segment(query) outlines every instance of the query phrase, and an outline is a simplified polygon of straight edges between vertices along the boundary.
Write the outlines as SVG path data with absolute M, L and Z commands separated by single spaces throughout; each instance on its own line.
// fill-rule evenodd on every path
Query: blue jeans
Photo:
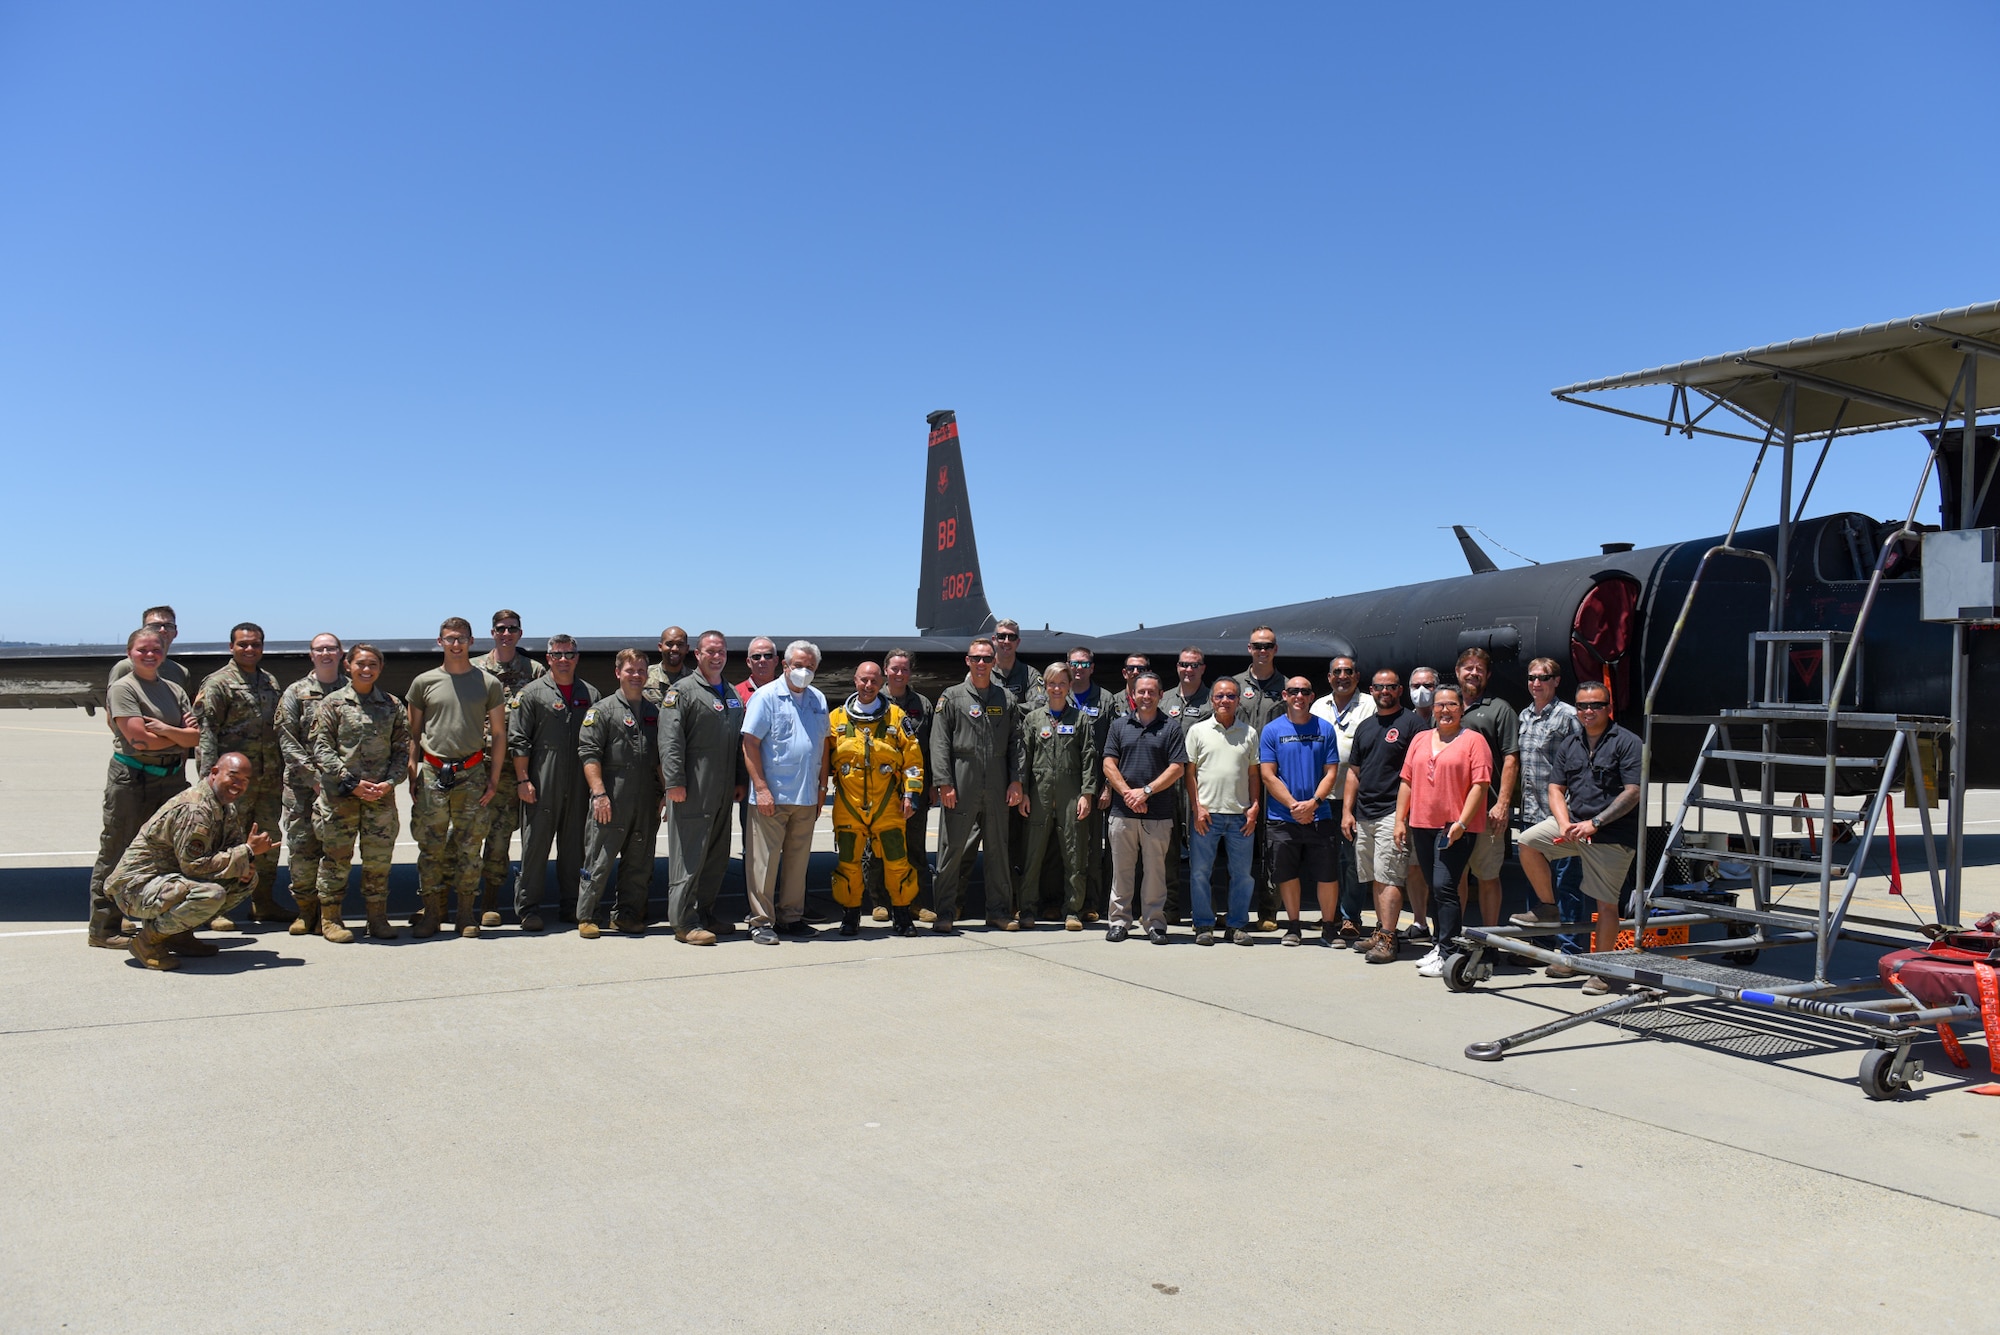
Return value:
M 1581 857 L 1565 857 L 1551 862 L 1556 910 L 1562 922 L 1587 922 L 1598 905 L 1582 891 L 1583 865 Z M 1554 937 L 1561 954 L 1589 954 L 1594 949 L 1591 936 L 1587 933 L 1582 936 L 1564 934 Z
M 1212 873 L 1218 850 L 1226 841 L 1229 879 L 1227 926 L 1240 929 L 1246 926 L 1254 884 L 1252 869 L 1253 831 L 1245 828 L 1245 817 L 1240 814 L 1211 814 L 1206 835 L 1189 826 L 1189 874 L 1192 915 L 1196 929 L 1212 929 L 1216 922 L 1211 893 Z

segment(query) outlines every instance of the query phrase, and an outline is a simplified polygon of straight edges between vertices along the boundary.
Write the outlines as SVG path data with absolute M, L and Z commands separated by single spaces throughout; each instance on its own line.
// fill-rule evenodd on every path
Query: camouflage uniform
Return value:
M 1042 864 L 1051 840 L 1055 840 L 1067 884 L 1063 910 L 1066 916 L 1080 916 L 1089 882 L 1082 826 L 1075 813 L 1079 796 L 1090 798 L 1094 815 L 1099 765 L 1093 718 L 1069 702 L 1059 714 L 1046 703 L 1028 712 L 1023 728 L 1023 769 L 1030 805 L 1024 872 L 1015 908 L 1018 913 L 1041 917 L 1039 900 Z
M 207 676 L 193 704 L 202 730 L 196 757 L 199 774 L 207 775 L 223 753 L 240 752 L 252 763 L 250 787 L 235 804 L 263 832 L 276 838 L 282 825 L 281 803 L 284 769 L 277 715 L 281 692 L 272 674 L 260 668 L 249 677 L 232 663 Z M 276 845 L 255 859 L 256 878 L 250 897 L 252 918 L 261 922 L 283 919 L 272 898 L 279 855 Z
M 458 681 L 469 678 L 485 684 L 485 708 L 479 711 L 478 732 L 440 741 L 449 725 L 438 721 L 438 711 L 424 712 L 424 737 L 410 739 L 421 760 L 413 787 L 411 829 L 418 848 L 418 880 L 424 910 L 411 921 L 418 936 L 431 936 L 443 922 L 448 897 L 456 897 L 457 926 L 462 935 L 477 937 L 481 927 L 477 900 L 484 840 L 491 823 L 495 798 L 484 803 L 495 743 L 488 733 L 490 710 L 505 706 L 505 689 L 493 675 L 475 668 L 457 675 L 442 666 L 419 675 L 412 683 L 407 708 L 423 709 L 424 692 L 459 691 Z M 433 745 L 461 750 L 477 736 L 481 745 L 459 756 L 433 751 Z M 467 764 L 476 753 L 480 758 L 476 764 Z
M 251 884 L 243 875 L 255 866 L 247 841 L 247 822 L 242 802 L 226 806 L 205 779 L 178 793 L 146 821 L 107 879 L 106 890 L 123 914 L 159 935 L 170 936 L 193 929 L 228 911 L 251 893 Z
M 514 770 L 511 764 L 503 764 L 489 809 L 493 814 L 487 831 L 480 871 L 480 907 L 483 914 L 495 914 L 511 867 L 510 842 L 522 819 Z M 492 652 L 471 659 L 473 665 L 499 680 L 506 690 L 506 703 L 511 716 L 523 688 L 546 674 L 545 665 L 517 651 L 510 663 L 500 664 Z M 488 738 L 488 745 L 505 742 L 505 738 Z
M 362 864 L 362 896 L 372 935 L 393 936 L 386 922 L 388 886 L 394 847 L 400 824 L 393 792 L 372 803 L 352 796 L 355 780 L 400 784 L 407 776 L 409 733 L 404 702 L 379 687 L 363 697 L 346 683 L 319 702 L 313 725 L 310 757 L 320 785 L 313 807 L 315 833 L 322 849 L 317 868 L 316 892 L 323 919 L 338 924 L 357 842 Z
M 310 670 L 305 677 L 287 686 L 279 698 L 278 721 L 284 776 L 283 802 L 284 836 L 292 893 L 299 907 L 302 926 L 294 925 L 295 934 L 316 930 L 311 910 L 317 909 L 316 888 L 322 846 L 314 827 L 313 805 L 320 786 L 312 754 L 314 717 L 325 696 L 348 683 L 346 675 L 339 672 L 333 685 L 323 684 Z
M 642 698 L 635 704 L 620 693 L 604 698 L 585 712 L 579 743 L 579 757 L 582 764 L 597 763 L 612 807 L 609 823 L 586 822 L 585 867 L 579 888 L 577 915 L 580 923 L 593 921 L 601 897 L 610 884 L 614 859 L 619 864 L 615 921 L 626 927 L 641 928 L 646 921 L 663 792 L 659 755 L 660 706 Z
M 149 717 L 141 697 L 128 692 L 142 689 L 138 683 L 121 693 L 116 675 L 107 691 L 106 721 L 112 725 L 113 756 L 107 763 L 100 846 L 89 880 L 88 941 L 93 945 L 121 945 L 119 913 L 107 890 L 108 878 L 140 829 L 165 803 L 187 787 L 185 768 L 186 751 L 178 747 L 142 752 L 115 728 L 122 706 L 126 717 Z M 178 728 L 194 710 L 184 691 L 161 673 L 158 680 L 168 701 L 163 714 Z
M 657 705 L 662 702 L 666 693 L 672 689 L 682 677 L 695 670 L 692 665 L 692 654 L 684 656 L 682 667 L 670 670 L 663 662 L 650 665 L 642 691 L 642 699 Z

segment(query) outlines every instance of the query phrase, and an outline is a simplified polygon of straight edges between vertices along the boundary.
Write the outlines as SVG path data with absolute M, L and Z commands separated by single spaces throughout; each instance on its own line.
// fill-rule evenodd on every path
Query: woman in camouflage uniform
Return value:
M 382 670 L 382 656 L 374 646 L 364 643 L 355 645 L 347 655 L 348 684 L 328 694 L 320 704 L 313 724 L 313 761 L 321 779 L 314 807 L 314 828 L 322 847 L 316 887 L 322 936 L 341 944 L 354 940 L 340 919 L 349 871 L 358 840 L 362 867 L 362 891 L 369 936 L 391 940 L 398 934 L 387 918 L 388 880 L 395 841 L 400 827 L 393 788 L 406 777 L 409 748 L 407 718 L 402 700 L 374 688 Z M 435 924 L 417 929 L 415 935 L 435 934 Z

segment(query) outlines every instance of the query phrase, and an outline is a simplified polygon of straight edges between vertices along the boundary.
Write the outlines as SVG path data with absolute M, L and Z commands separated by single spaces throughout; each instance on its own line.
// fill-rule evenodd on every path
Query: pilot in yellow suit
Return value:
M 915 931 L 910 904 L 919 886 L 908 857 L 903 825 L 924 785 L 923 760 L 914 722 L 880 693 L 884 677 L 879 665 L 869 661 L 856 668 L 854 694 L 831 714 L 823 780 L 833 783 L 833 822 L 838 860 L 833 879 L 833 896 L 843 907 L 841 935 L 858 934 L 863 892 L 863 856 L 871 851 L 883 872 L 883 883 L 892 904 L 894 935 L 911 935 Z

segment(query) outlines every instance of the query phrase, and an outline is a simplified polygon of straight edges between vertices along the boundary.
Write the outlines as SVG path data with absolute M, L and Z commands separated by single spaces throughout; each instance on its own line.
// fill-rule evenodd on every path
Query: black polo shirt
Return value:
M 1613 722 L 1593 746 L 1583 727 L 1565 736 L 1556 745 L 1552 755 L 1551 782 L 1562 785 L 1571 820 L 1592 819 L 1622 793 L 1625 786 L 1640 783 L 1641 741 L 1634 733 Z M 1638 814 L 1636 808 L 1600 828 L 1595 841 L 1637 848 Z
M 1398 797 L 1402 768 L 1411 739 L 1428 725 L 1414 710 L 1404 708 L 1386 717 L 1378 712 L 1363 719 L 1357 727 L 1349 760 L 1358 777 L 1355 805 L 1356 818 L 1377 819 L 1394 813 Z
M 1127 785 L 1135 788 L 1149 785 L 1174 764 L 1187 764 L 1184 738 L 1178 721 L 1157 712 L 1151 724 L 1142 724 L 1136 712 L 1119 716 L 1111 725 L 1105 747 L 1105 758 L 1115 760 Z M 1177 806 L 1168 792 L 1155 792 L 1143 813 L 1133 812 L 1124 805 L 1122 797 L 1114 794 L 1110 811 L 1134 819 L 1172 820 Z

